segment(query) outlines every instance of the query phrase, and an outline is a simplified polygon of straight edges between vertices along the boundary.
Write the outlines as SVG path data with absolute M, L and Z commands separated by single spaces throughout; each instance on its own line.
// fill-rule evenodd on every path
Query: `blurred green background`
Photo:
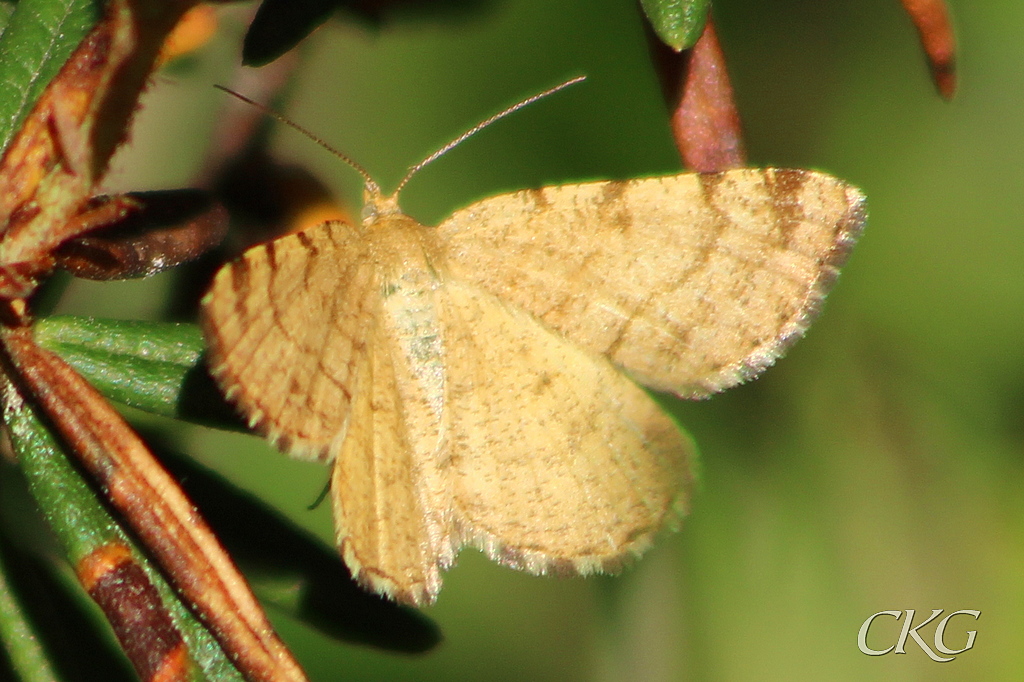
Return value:
M 951 3 L 960 42 L 960 91 L 951 104 L 935 96 L 912 26 L 896 1 L 719 0 L 714 11 L 747 134 L 751 165 L 821 168 L 862 187 L 869 198 L 869 225 L 819 319 L 802 342 L 759 380 L 703 402 L 670 405 L 701 447 L 701 482 L 682 532 L 666 537 L 637 566 L 617 578 L 561 580 L 525 576 L 492 564 L 466 550 L 429 615 L 446 639 L 422 655 L 397 654 L 341 642 L 270 612 L 314 680 L 1009 680 L 1024 673 L 1024 501 L 1021 494 L 1024 457 L 1024 161 L 1024 4 L 1014 0 Z M 410 165 L 499 108 L 578 73 L 589 80 L 485 131 L 418 175 L 402 196 L 406 211 L 428 223 L 480 197 L 512 189 L 592 178 L 620 178 L 672 172 L 679 168 L 636 5 L 628 0 L 508 0 L 459 3 L 455 9 L 425 0 L 385 12 L 376 25 L 340 13 L 300 46 L 302 63 L 287 114 L 364 164 L 388 191 Z M 227 7 L 219 39 L 184 64 L 157 76 L 112 186 L 131 189 L 187 185 L 197 170 L 223 98 L 210 84 L 236 84 L 244 7 Z M 289 461 L 255 438 L 160 422 L 178 447 L 245 487 L 330 544 L 333 537 L 328 506 L 306 511 L 327 480 L 323 467 Z M 980 620 L 953 619 L 946 642 L 962 648 L 966 630 L 978 630 L 975 647 L 948 663 L 934 663 L 910 640 L 906 655 L 866 656 L 857 649 L 858 628 L 875 611 L 932 610 L 980 609 Z M 172 273 L 146 282 L 73 285 L 59 311 L 133 318 L 158 318 Z M 280 125 L 273 142 L 280 155 L 311 168 L 343 198 L 358 197 L 358 177 L 332 156 Z M 883 617 L 873 627 L 870 643 L 881 650 L 894 643 L 901 623 Z

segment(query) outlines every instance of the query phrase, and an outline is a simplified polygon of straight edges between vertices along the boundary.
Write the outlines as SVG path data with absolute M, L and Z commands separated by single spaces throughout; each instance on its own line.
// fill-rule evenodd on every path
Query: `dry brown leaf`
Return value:
M 53 251 L 60 243 L 92 227 L 88 222 L 76 219 L 89 202 L 115 148 L 122 141 L 137 98 L 154 63 L 162 39 L 192 1 L 167 2 L 160 11 L 143 11 L 127 0 L 111 0 L 103 21 L 84 39 L 43 94 L 0 161 L 3 189 L 0 193 L 0 298 L 24 298 L 32 292 L 39 278 L 53 268 Z

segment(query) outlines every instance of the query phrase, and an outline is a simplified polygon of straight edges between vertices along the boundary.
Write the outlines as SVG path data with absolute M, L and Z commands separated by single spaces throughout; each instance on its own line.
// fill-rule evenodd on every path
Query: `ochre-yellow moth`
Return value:
M 363 224 L 332 222 L 251 249 L 219 272 L 202 305 L 214 376 L 253 426 L 294 457 L 332 462 L 331 492 L 341 553 L 356 578 L 368 588 L 410 604 L 431 602 L 441 587 L 441 575 L 464 545 L 479 547 L 494 560 L 535 573 L 589 573 L 610 570 L 647 549 L 658 530 L 675 521 L 688 505 L 694 447 L 639 385 L 689 398 L 704 396 L 749 379 L 771 364 L 808 327 L 861 229 L 865 215 L 860 191 L 824 173 L 800 170 L 752 169 L 555 186 L 490 197 L 462 209 L 434 228 L 410 219 L 357 165 L 366 180 Z

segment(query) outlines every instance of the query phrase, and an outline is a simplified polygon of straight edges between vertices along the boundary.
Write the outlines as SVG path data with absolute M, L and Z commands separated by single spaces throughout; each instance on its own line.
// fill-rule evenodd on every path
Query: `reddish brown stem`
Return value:
M 667 48 L 651 33 L 651 42 L 654 61 L 659 71 L 666 99 L 671 111 L 671 123 L 674 136 L 685 166 L 699 172 L 715 172 L 743 166 L 746 162 L 741 125 L 726 67 L 724 57 L 710 16 L 701 37 L 693 48 L 680 55 Z
M 956 89 L 956 41 L 948 9 L 944 0 L 900 0 L 917 28 L 922 46 L 927 56 L 935 84 L 941 96 L 947 100 L 952 99 Z

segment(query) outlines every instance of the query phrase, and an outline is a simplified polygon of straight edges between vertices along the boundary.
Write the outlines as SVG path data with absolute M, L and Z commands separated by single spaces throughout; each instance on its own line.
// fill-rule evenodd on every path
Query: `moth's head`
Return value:
M 370 225 L 382 218 L 403 214 L 398 204 L 398 191 L 388 196 L 384 196 L 379 187 L 374 181 L 367 179 L 364 185 L 363 196 L 363 206 L 361 214 L 361 218 L 364 225 Z

